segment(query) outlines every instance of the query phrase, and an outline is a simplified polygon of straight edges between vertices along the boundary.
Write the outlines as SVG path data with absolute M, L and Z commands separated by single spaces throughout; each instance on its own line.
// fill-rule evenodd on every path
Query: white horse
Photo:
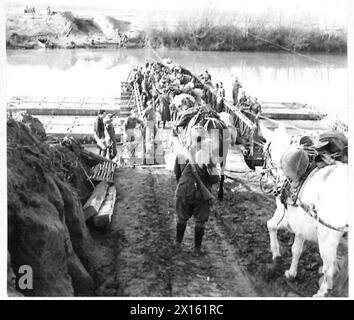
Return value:
M 296 278 L 298 262 L 303 249 L 304 241 L 308 240 L 318 242 L 320 254 L 323 262 L 323 280 L 318 291 L 314 296 L 323 298 L 333 286 L 333 278 L 337 268 L 337 248 L 342 237 L 347 232 L 349 215 L 348 194 L 348 165 L 341 162 L 312 171 L 301 187 L 296 204 L 284 206 L 279 197 L 276 197 L 276 209 L 272 218 L 267 223 L 270 239 L 270 246 L 274 263 L 278 262 L 281 255 L 277 235 L 277 229 L 286 229 L 295 234 L 294 242 L 292 246 L 292 260 L 290 268 L 284 272 L 286 278 Z M 291 137 L 286 133 L 286 129 L 280 125 L 273 133 L 260 124 L 262 133 L 267 141 L 266 146 L 270 160 L 271 166 L 275 167 L 278 177 L 285 177 L 280 167 L 280 159 L 291 143 Z

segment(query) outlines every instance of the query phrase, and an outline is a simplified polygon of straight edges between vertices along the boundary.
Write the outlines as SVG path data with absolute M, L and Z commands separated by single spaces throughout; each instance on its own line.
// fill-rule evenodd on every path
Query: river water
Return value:
M 231 100 L 231 88 L 234 77 L 238 77 L 247 95 L 257 96 L 260 101 L 278 102 L 299 102 L 311 105 L 322 111 L 346 117 L 348 109 L 347 102 L 347 55 L 311 55 L 307 57 L 288 53 L 218 52 L 202 52 L 162 49 L 157 51 L 161 57 L 169 57 L 176 62 L 182 64 L 196 74 L 201 74 L 206 68 L 212 76 L 212 80 L 216 82 L 222 81 L 226 90 L 226 97 Z M 7 97 L 18 96 L 69 96 L 73 97 L 92 96 L 97 97 L 101 96 L 112 97 L 120 95 L 120 81 L 126 81 L 131 65 L 142 65 L 146 59 L 157 59 L 151 49 L 96 49 L 92 50 L 43 50 L 31 51 L 7 50 Z

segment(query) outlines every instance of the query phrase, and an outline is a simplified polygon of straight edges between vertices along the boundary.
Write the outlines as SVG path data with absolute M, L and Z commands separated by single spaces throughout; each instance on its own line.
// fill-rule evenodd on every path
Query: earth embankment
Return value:
M 94 295 L 97 288 L 103 281 L 102 271 L 110 259 L 111 250 L 96 244 L 92 238 L 85 222 L 81 204 L 87 199 L 91 192 L 90 188 L 82 168 L 89 172 L 90 168 L 69 148 L 60 144 L 51 145 L 46 142 L 46 134 L 42 124 L 36 119 L 26 114 L 21 114 L 7 119 L 7 173 L 8 225 L 9 287 L 8 291 L 10 295 L 22 294 L 28 296 L 89 296 Z M 33 288 L 20 288 L 18 280 L 22 276 L 19 273 L 21 266 L 29 266 L 33 273 Z

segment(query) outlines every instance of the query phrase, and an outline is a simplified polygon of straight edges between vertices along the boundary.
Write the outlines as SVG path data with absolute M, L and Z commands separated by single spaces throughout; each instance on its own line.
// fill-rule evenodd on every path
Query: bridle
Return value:
M 272 169 L 276 168 L 276 166 L 272 159 L 271 154 L 271 142 L 268 142 L 266 147 L 263 153 L 264 157 L 263 170 L 272 170 Z M 267 169 L 267 164 L 269 164 L 268 168 Z
M 274 193 L 278 193 L 279 192 L 279 188 L 281 187 L 283 183 L 281 181 L 280 176 L 278 173 L 278 168 L 272 159 L 271 154 L 271 142 L 268 142 L 265 148 L 263 153 L 264 159 L 261 175 L 260 182 L 260 187 L 263 193 L 268 194 Z M 268 181 L 271 180 L 273 185 L 271 189 L 267 190 L 266 189 L 265 185 L 266 181 Z

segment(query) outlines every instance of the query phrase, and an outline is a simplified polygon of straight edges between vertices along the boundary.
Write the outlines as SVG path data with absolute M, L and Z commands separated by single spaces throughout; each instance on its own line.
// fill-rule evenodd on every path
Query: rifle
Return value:
M 177 138 L 179 143 L 184 150 L 186 154 L 192 169 L 192 172 L 196 180 L 198 186 L 200 190 L 202 197 L 204 201 L 209 202 L 213 200 L 215 198 L 209 190 L 201 180 L 197 171 L 197 169 L 194 163 L 193 164 L 193 160 L 192 156 L 187 148 L 184 148 L 179 136 L 177 134 Z

